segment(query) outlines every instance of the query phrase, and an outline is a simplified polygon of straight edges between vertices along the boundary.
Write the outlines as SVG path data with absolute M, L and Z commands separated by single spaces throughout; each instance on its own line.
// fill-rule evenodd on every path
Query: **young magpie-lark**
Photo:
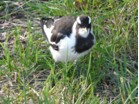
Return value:
M 89 16 L 83 15 L 79 15 L 81 16 L 75 17 L 69 16 L 53 18 L 42 18 L 41 21 L 41 27 L 44 35 L 45 35 L 48 42 L 50 46 L 49 47 L 50 51 L 55 62 L 60 62 L 73 61 L 77 60 L 81 57 L 82 57 L 88 53 L 92 48 L 95 42 L 95 37 L 94 39 L 93 31 L 91 25 L 91 19 Z

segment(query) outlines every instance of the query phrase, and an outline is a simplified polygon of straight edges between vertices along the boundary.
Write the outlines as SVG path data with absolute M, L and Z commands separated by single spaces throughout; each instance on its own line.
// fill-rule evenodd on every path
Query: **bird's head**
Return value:
M 77 22 L 77 30 L 78 34 L 82 36 L 83 37 L 87 37 L 91 30 L 91 18 L 90 17 L 85 15 L 80 15 L 82 16 L 78 16 L 76 20 Z

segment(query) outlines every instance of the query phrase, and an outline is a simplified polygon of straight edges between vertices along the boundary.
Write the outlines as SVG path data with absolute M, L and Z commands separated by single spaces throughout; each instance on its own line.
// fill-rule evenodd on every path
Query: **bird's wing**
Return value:
M 52 29 L 52 34 L 51 41 L 54 42 L 58 43 L 60 40 L 67 36 L 68 37 L 70 37 L 70 35 L 72 32 L 72 27 L 75 21 L 75 18 L 73 17 L 61 17 L 61 18 L 55 21 L 53 31 Z

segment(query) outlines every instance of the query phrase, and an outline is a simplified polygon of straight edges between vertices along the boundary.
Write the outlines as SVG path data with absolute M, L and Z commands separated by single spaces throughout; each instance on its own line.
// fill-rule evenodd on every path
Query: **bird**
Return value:
M 42 32 L 46 38 L 47 41 L 49 45 L 49 49 L 53 59 L 55 63 L 62 62 L 77 61 L 82 57 L 89 53 L 92 49 L 95 43 L 95 38 L 91 24 L 91 17 L 87 15 L 82 14 L 78 16 L 61 16 L 55 17 L 41 18 L 40 22 L 41 26 Z

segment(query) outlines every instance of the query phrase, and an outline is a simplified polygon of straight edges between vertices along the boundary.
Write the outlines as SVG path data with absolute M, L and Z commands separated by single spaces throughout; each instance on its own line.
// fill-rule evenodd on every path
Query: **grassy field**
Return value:
M 138 100 L 137 94 L 138 88 L 138 73 L 138 50 L 137 45 L 138 47 L 137 30 L 137 8 L 138 0 L 86 0 L 86 2 L 80 1 L 82 0 L 77 0 L 75 4 L 73 2 L 76 0 L 12 0 L 1 0 L 0 3 L 0 104 L 137 104 Z M 54 75 L 54 62 L 48 49 L 48 45 L 45 38 L 42 33 L 40 26 L 40 21 L 39 21 L 41 17 L 59 16 L 64 16 L 71 15 L 76 16 L 81 14 L 85 14 L 89 15 L 92 19 L 92 23 L 94 34 L 96 38 L 96 43 L 94 47 L 90 53 L 84 57 L 80 59 L 80 63 L 78 67 L 80 68 L 80 76 L 76 69 L 73 62 L 67 63 L 59 63 Z M 55 81 L 55 85 L 53 88 L 51 85 L 53 78 Z

